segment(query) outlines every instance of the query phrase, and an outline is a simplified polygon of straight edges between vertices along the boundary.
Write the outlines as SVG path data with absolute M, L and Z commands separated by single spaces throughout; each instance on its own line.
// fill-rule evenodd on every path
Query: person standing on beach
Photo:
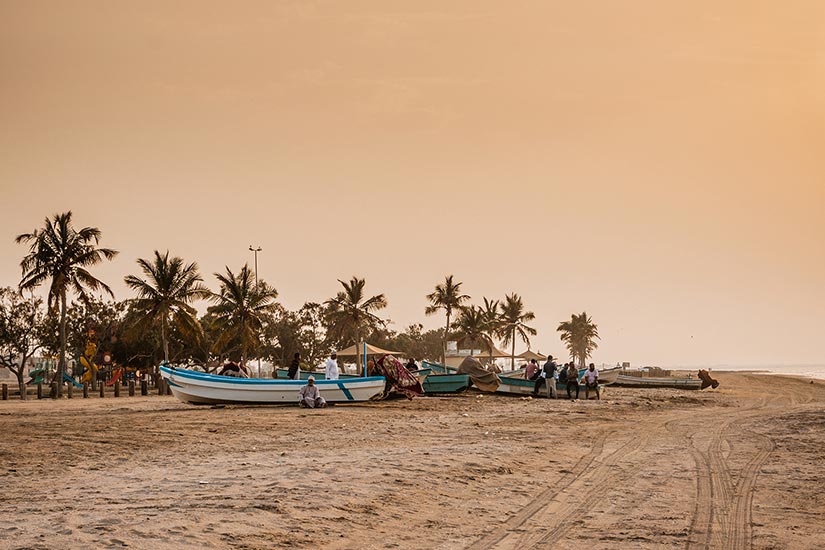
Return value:
M 567 371 L 567 380 L 566 389 L 568 398 L 572 400 L 573 399 L 571 389 L 575 388 L 576 395 L 575 399 L 579 399 L 579 393 L 578 370 L 576 367 L 574 362 L 570 362 Z
M 326 362 L 325 367 L 325 378 L 328 380 L 337 380 L 339 377 L 339 373 L 337 361 L 337 353 L 332 353 L 330 357 Z
M 300 379 L 300 353 L 296 352 L 288 370 L 288 378 L 292 380 Z
M 598 380 L 598 371 L 595 367 L 594 363 L 590 363 L 588 370 L 585 371 L 583 378 L 585 382 L 585 399 L 587 400 L 589 397 L 589 392 L 590 388 L 595 389 L 596 395 L 598 400 L 600 400 L 600 392 Z
M 299 391 L 299 406 L 306 408 L 322 408 L 326 407 L 326 401 L 320 394 L 319 388 L 315 384 L 315 380 L 313 376 L 310 376 L 307 381 L 307 385 L 303 386 Z
M 557 366 L 552 355 L 548 355 L 548 358 L 543 367 L 543 376 L 547 389 L 547 397 L 550 398 L 557 399 L 556 376 Z

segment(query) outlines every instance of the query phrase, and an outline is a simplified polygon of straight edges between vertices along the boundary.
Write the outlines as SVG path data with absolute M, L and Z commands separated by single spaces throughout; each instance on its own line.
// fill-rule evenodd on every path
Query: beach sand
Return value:
M 165 396 L 0 402 L 0 548 L 331 548 L 338 549 L 403 548 L 479 549 L 490 548 L 756 548 L 825 548 L 825 384 L 772 376 L 714 373 L 723 384 L 718 390 L 699 392 L 610 388 L 602 401 L 556 401 L 472 393 L 307 410 L 292 407 L 192 407 Z

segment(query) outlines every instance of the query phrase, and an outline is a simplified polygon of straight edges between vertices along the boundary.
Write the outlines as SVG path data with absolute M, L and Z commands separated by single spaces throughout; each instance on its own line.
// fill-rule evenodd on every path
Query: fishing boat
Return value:
M 325 371 L 308 371 L 300 370 L 300 380 L 307 380 L 309 376 L 313 376 L 315 380 L 325 380 Z M 427 368 L 423 368 L 413 372 L 422 383 L 431 372 L 432 374 L 432 369 Z M 278 368 L 276 370 L 279 381 L 288 379 L 288 369 Z M 346 373 L 339 373 L 339 379 L 349 379 L 362 377 L 360 376 L 362 375 Z
M 238 404 L 272 404 L 281 403 L 296 404 L 298 400 L 298 392 L 305 382 L 296 380 L 240 378 L 210 374 L 172 367 L 160 366 L 161 375 L 168 383 L 174 396 L 182 402 L 194 404 L 217 404 L 221 403 Z M 378 376 L 340 379 L 336 380 L 320 380 L 316 382 L 322 396 L 330 403 L 363 402 L 383 393 L 386 382 L 386 378 Z
M 616 381 L 612 384 L 615 386 L 641 388 L 670 388 L 690 390 L 697 390 L 701 389 L 702 381 L 697 378 L 692 379 L 684 378 L 665 378 L 639 377 L 619 374 Z
M 442 374 L 431 374 L 427 376 L 422 385 L 426 394 L 445 393 L 458 393 L 467 390 L 472 384 L 469 374 L 459 374 L 461 373 L 451 374 L 444 373 Z
M 447 393 L 457 393 L 467 390 L 472 384 L 469 374 L 458 373 L 453 369 L 437 363 L 431 363 L 426 361 L 422 361 L 422 367 L 419 371 L 429 371 L 429 375 L 422 381 L 422 386 L 426 394 Z
M 501 383 L 496 392 L 499 393 L 525 395 L 533 395 L 535 382 L 524 378 L 498 375 Z M 561 383 L 557 382 L 556 386 L 558 396 L 566 395 L 566 383 Z M 539 392 L 539 396 L 547 396 L 546 382 L 540 386 Z M 582 399 L 585 394 L 585 384 L 579 383 L 579 395 Z M 600 382 L 599 390 L 602 397 L 605 393 L 605 387 Z M 596 392 L 592 390 L 592 397 L 596 398 Z
M 606 385 L 614 384 L 618 378 L 622 371 L 621 367 L 614 367 L 606 369 L 599 369 L 599 383 Z

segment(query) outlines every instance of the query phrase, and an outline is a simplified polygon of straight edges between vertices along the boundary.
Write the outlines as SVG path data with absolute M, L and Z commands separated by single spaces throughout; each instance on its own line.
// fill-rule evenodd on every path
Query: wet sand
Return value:
M 477 549 L 496 548 L 761 548 L 825 548 L 825 383 L 751 374 L 724 374 L 720 389 L 700 392 L 610 388 L 602 401 L 576 402 L 476 394 L 343 406 L 309 411 L 291 407 L 192 407 L 165 396 L 0 402 L 0 548 L 332 548 L 336 549 L 405 548 Z

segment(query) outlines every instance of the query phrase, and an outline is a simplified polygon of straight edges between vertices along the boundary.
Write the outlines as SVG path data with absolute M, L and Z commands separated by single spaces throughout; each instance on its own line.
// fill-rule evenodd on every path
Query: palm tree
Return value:
M 579 367 L 583 368 L 587 360 L 598 346 L 595 340 L 600 338 L 598 332 L 598 327 L 593 323 L 591 318 L 584 311 L 580 315 L 572 314 L 570 321 L 564 321 L 559 324 L 557 331 L 562 333 L 560 338 L 566 345 L 572 357 L 578 360 Z
M 124 278 L 126 285 L 136 292 L 137 298 L 130 300 L 136 310 L 142 313 L 134 327 L 139 328 L 151 323 L 160 323 L 164 361 L 169 361 L 168 331 L 172 323 L 184 333 L 195 335 L 202 331 L 196 316 L 198 312 L 190 305 L 194 300 L 211 298 L 212 293 L 200 283 L 203 281 L 195 261 L 186 265 L 181 257 L 169 258 L 169 251 L 162 255 L 155 249 L 153 260 L 140 259 L 136 260 L 146 279 L 131 274 Z
M 72 223 L 72 211 L 46 218 L 43 227 L 16 237 L 15 242 L 30 244 L 29 253 L 21 260 L 22 277 L 18 287 L 20 291 L 35 289 L 48 281 L 49 289 L 47 302 L 49 310 L 54 313 L 59 311 L 59 328 L 60 346 L 59 363 L 55 378 L 62 381 L 66 368 L 66 353 L 67 343 L 66 326 L 67 294 L 71 291 L 87 302 L 89 291 L 102 291 L 113 297 L 111 289 L 104 283 L 90 274 L 87 268 L 102 263 L 104 259 L 111 260 L 119 253 L 115 249 L 97 248 L 102 232 L 96 227 L 87 227 L 77 230 Z M 58 384 L 58 395 L 62 395 L 62 384 Z
M 460 307 L 458 316 L 451 327 L 455 332 L 454 336 L 465 342 L 469 343 L 471 357 L 475 345 L 480 344 L 490 352 L 493 345 L 490 329 L 490 325 L 483 309 L 475 306 Z
M 453 283 L 453 274 L 445 277 L 444 283 L 436 285 L 434 292 L 426 296 L 430 303 L 425 310 L 425 315 L 431 315 L 436 313 L 440 310 L 444 310 L 446 314 L 446 320 L 443 345 L 442 348 L 442 365 L 446 360 L 446 347 L 449 336 L 450 320 L 453 310 L 462 306 L 462 304 L 470 299 L 469 295 L 464 295 L 460 293 L 461 282 Z
M 500 300 L 494 300 L 483 297 L 483 304 L 480 308 L 483 312 L 489 336 L 491 336 L 491 344 L 493 343 L 492 338 L 500 337 L 501 335 L 502 322 L 500 308 Z M 489 359 L 492 364 L 493 361 L 493 345 L 491 345 L 489 349 Z
M 386 322 L 374 313 L 388 306 L 385 294 L 379 294 L 365 299 L 365 280 L 353 276 L 349 282 L 339 281 L 344 289 L 325 302 L 327 309 L 325 316 L 330 336 L 341 341 L 355 341 L 357 361 L 361 365 L 361 354 L 360 343 L 369 331 L 385 327 Z
M 214 315 L 215 325 L 222 331 L 215 343 L 215 348 L 221 349 L 233 340 L 237 340 L 240 347 L 242 365 L 246 359 L 249 350 L 261 345 L 259 335 L 264 327 L 264 322 L 267 316 L 276 312 L 278 308 L 276 300 L 278 292 L 262 280 L 255 282 L 254 272 L 245 264 L 236 275 L 226 266 L 226 274 L 214 273 L 220 284 L 220 292 L 212 295 L 211 300 L 217 304 L 209 309 Z
M 504 345 L 511 345 L 511 370 L 515 369 L 515 343 L 517 337 L 529 346 L 529 336 L 535 336 L 538 332 L 533 328 L 525 324 L 535 319 L 534 312 L 525 311 L 522 299 L 519 295 L 513 293 L 505 296 L 504 302 L 500 305 L 501 309 L 501 332 Z

